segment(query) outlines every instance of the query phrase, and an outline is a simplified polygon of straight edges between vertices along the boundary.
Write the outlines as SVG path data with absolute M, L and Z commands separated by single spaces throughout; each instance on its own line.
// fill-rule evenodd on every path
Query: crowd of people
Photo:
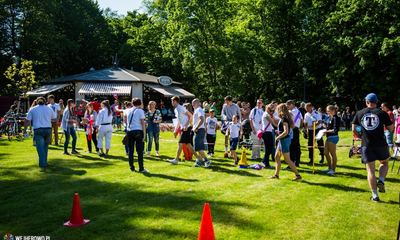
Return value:
M 267 169 L 276 170 L 270 179 L 280 179 L 281 156 L 294 174 L 293 181 L 302 180 L 297 168 L 301 165 L 300 136 L 308 139 L 309 153 L 309 164 L 314 164 L 313 145 L 314 136 L 321 135 L 316 139 L 320 156 L 319 164 L 327 160 L 328 168 L 324 171 L 328 174 L 335 174 L 337 170 L 336 146 L 339 141 L 339 131 L 343 122 L 345 129 L 351 128 L 355 136 L 362 139 L 362 162 L 366 165 L 373 201 L 379 202 L 378 192 L 385 192 L 384 182 L 388 169 L 388 163 L 393 142 L 394 124 L 396 124 L 395 140 L 400 139 L 400 118 L 394 118 L 398 111 L 393 114 L 387 102 L 381 103 L 381 109 L 377 108 L 378 97 L 372 93 L 365 98 L 367 108 L 353 114 L 347 106 L 342 116 L 337 106 L 329 105 L 324 111 L 315 109 L 312 103 L 303 103 L 297 108 L 293 100 L 289 100 L 284 103 L 273 101 L 265 105 L 262 99 L 257 99 L 255 107 L 251 109 L 250 103 L 242 102 L 234 103 L 231 96 L 226 96 L 221 112 L 221 126 L 216 118 L 217 110 L 214 103 L 202 102 L 196 98 L 190 103 L 181 104 L 181 99 L 175 95 L 171 100 L 177 122 L 174 132 L 175 139 L 179 134 L 178 146 L 175 157 L 166 161 L 177 165 L 183 149 L 186 148 L 195 158 L 194 167 L 210 167 L 213 162 L 209 159 L 213 157 L 219 127 L 224 140 L 224 158 L 233 157 L 233 165 L 238 165 L 240 159 L 237 155 L 236 150 L 242 141 L 252 142 L 252 160 L 261 159 L 260 164 Z M 149 171 L 144 168 L 143 159 L 145 152 L 145 139 L 148 135 L 147 156 L 151 155 L 154 141 L 156 155 L 160 156 L 159 136 L 162 113 L 156 106 L 156 102 L 150 101 L 145 112 L 142 100 L 136 97 L 130 102 L 124 102 L 124 110 L 117 100 L 111 106 L 108 100 L 87 102 L 83 117 L 79 119 L 76 112 L 75 100 L 69 99 L 64 107 L 62 100 L 57 104 L 53 95 L 49 95 L 47 101 L 42 96 L 35 100 L 28 113 L 25 124 L 25 134 L 28 126 L 32 124 L 34 131 L 34 139 L 39 157 L 39 166 L 44 168 L 47 164 L 48 145 L 52 143 L 54 132 L 54 143 L 58 146 L 58 133 L 59 121 L 65 137 L 64 155 L 77 154 L 76 145 L 77 137 L 76 131 L 79 124 L 83 126 L 87 141 L 88 153 L 92 153 L 92 142 L 99 156 L 108 156 L 111 146 L 114 120 L 117 126 L 117 131 L 122 131 L 122 123 L 129 142 L 124 148 L 129 159 L 130 171 L 136 171 L 134 164 L 134 153 L 136 152 L 139 172 L 145 173 Z M 378 183 L 375 177 L 375 160 L 380 162 Z M 71 153 L 67 149 L 72 136 Z M 261 146 L 264 150 L 264 154 L 261 158 Z M 275 161 L 275 166 L 271 166 L 271 161 Z

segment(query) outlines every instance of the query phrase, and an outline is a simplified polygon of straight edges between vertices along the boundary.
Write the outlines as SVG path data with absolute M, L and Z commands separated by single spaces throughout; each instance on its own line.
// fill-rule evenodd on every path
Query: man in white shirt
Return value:
M 59 104 L 55 103 L 55 99 L 54 95 L 50 95 L 48 96 L 48 100 L 49 104 L 46 106 L 48 106 L 57 114 L 57 118 L 56 119 L 51 121 L 53 134 L 54 134 L 55 145 L 58 146 L 58 127 L 61 111 Z M 52 134 L 50 140 L 49 144 L 51 145 L 52 143 Z
M 47 167 L 48 152 L 48 148 L 51 136 L 51 132 L 52 120 L 56 120 L 57 115 L 52 109 L 45 105 L 46 99 L 40 96 L 37 100 L 38 105 L 30 109 L 26 118 L 24 126 L 24 134 L 28 133 L 27 132 L 27 128 L 33 120 L 33 128 L 35 133 L 34 136 L 34 141 L 36 141 L 36 148 L 38 153 L 39 159 L 39 167 Z
M 305 130 L 307 135 L 308 141 L 308 147 L 313 146 L 313 136 L 316 136 L 321 129 L 322 127 L 322 120 L 320 114 L 316 112 L 313 110 L 313 106 L 310 102 L 306 104 L 306 109 L 307 113 L 305 114 L 304 125 L 304 132 Z M 321 157 L 320 163 L 322 164 L 324 160 L 324 150 L 322 147 L 324 146 L 323 139 L 322 137 L 321 139 L 317 141 Z M 310 162 L 308 163 L 312 164 L 314 160 L 313 159 L 313 148 L 309 148 L 309 156 Z M 313 127 L 313 123 L 314 121 L 316 125 L 316 129 L 314 134 Z
M 263 101 L 262 99 L 258 99 L 256 103 L 256 107 L 255 107 L 251 110 L 249 118 L 250 118 L 250 123 L 252 131 L 251 133 L 251 137 L 253 141 L 252 154 L 252 160 L 261 158 L 260 153 L 261 146 L 262 142 L 262 139 L 257 138 L 257 131 L 259 130 L 263 130 L 264 132 L 264 129 L 262 129 L 262 118 L 264 111 L 262 107 L 263 107 Z
M 205 124 L 204 126 L 205 118 L 204 113 L 200 103 L 199 99 L 195 98 L 192 102 L 192 105 L 195 110 L 193 117 L 193 121 L 194 143 L 194 151 L 199 153 L 199 157 L 196 161 L 194 167 L 202 167 L 202 158 L 205 158 L 204 159 L 205 165 L 204 163 L 205 168 L 209 167 L 211 163 L 211 162 L 206 156 L 204 152 L 205 147 L 204 143 L 205 133 Z
M 180 99 L 177 95 L 171 98 L 171 100 L 172 104 L 175 109 L 174 111 L 178 121 L 178 123 L 175 127 L 174 134 L 175 139 L 178 134 L 178 130 L 180 126 L 181 130 L 181 135 L 178 143 L 178 147 L 175 158 L 174 159 L 166 160 L 169 162 L 175 165 L 179 164 L 178 163 L 179 156 L 180 156 L 183 148 L 183 144 L 187 145 L 186 146 L 190 151 L 196 158 L 196 159 L 200 159 L 198 155 L 194 150 L 192 146 L 192 137 L 191 133 L 192 127 L 190 126 L 191 120 L 192 122 L 193 115 L 189 112 L 182 106 L 180 104 Z
M 142 103 L 141 99 L 137 98 L 133 98 L 132 103 L 134 107 L 129 109 L 129 112 L 127 112 L 127 135 L 129 139 L 129 164 L 131 171 L 136 171 L 133 162 L 133 157 L 135 142 L 136 144 L 136 149 L 138 156 L 139 172 L 143 173 L 147 173 L 149 171 L 143 167 L 143 144 L 145 140 L 146 130 L 145 116 L 144 112 L 140 107 Z
M 292 117 L 295 127 L 293 130 L 293 134 L 290 146 L 290 159 L 295 163 L 296 167 L 299 167 L 300 161 L 301 150 L 300 149 L 300 139 L 299 135 L 300 131 L 299 130 L 303 125 L 303 118 L 301 112 L 295 106 L 295 102 L 292 100 L 288 100 L 286 103 L 290 113 L 291 113 Z
M 241 114 L 239 106 L 233 103 L 233 101 L 232 97 L 228 95 L 224 99 L 225 103 L 223 106 L 221 113 L 221 119 L 223 119 L 225 123 L 226 122 L 230 122 L 233 120 L 233 116 L 236 115 L 238 116 L 239 120 L 240 123 L 241 121 Z M 228 158 L 228 142 L 229 136 L 225 135 L 225 149 L 224 158 Z

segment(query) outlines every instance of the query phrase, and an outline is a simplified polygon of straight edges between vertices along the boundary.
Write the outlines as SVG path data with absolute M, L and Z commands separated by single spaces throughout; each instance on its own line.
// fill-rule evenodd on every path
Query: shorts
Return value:
M 337 144 L 339 141 L 339 136 L 337 135 L 332 135 L 334 136 L 329 136 L 326 138 L 326 142 L 332 142 L 333 144 Z
M 285 137 L 287 138 L 283 138 L 279 141 L 280 149 L 277 150 L 279 150 L 283 153 L 289 153 L 290 151 L 291 138 L 289 137 Z
M 117 116 L 116 119 L 116 124 L 119 125 L 120 125 L 122 121 L 120 120 L 122 120 L 121 116 Z
M 387 146 L 379 147 L 362 146 L 361 148 L 362 152 L 361 153 L 361 157 L 362 163 L 367 164 L 365 163 L 373 162 L 377 160 L 385 160 L 389 158 L 390 156 L 389 151 Z
M 236 152 L 238 141 L 239 143 L 239 138 L 230 138 L 230 150 L 235 150 Z
M 384 130 L 384 134 L 387 144 L 390 145 L 388 146 L 392 148 L 393 146 L 393 132 L 391 132 L 387 130 L 385 132 Z
M 204 139 L 205 137 L 205 129 L 203 128 L 199 128 L 198 131 L 194 133 L 194 149 L 197 153 L 197 151 L 201 151 L 205 149 Z
M 186 144 L 190 143 L 191 145 L 192 141 L 192 132 L 191 134 L 192 127 L 188 127 L 187 130 L 188 131 L 183 131 L 183 127 L 182 130 L 181 135 L 179 141 L 179 143 L 183 143 Z

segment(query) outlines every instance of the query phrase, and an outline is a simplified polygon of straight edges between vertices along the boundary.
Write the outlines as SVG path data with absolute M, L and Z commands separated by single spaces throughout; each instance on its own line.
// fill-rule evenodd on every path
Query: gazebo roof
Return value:
M 147 83 L 158 84 L 158 77 L 146 74 L 133 71 L 126 69 L 114 67 L 115 68 L 110 68 L 97 70 L 69 76 L 58 78 L 53 79 L 42 82 L 43 85 L 60 83 L 79 82 L 100 82 L 104 83 L 111 82 L 109 83 L 138 82 Z M 181 85 L 181 83 L 172 80 L 172 84 Z

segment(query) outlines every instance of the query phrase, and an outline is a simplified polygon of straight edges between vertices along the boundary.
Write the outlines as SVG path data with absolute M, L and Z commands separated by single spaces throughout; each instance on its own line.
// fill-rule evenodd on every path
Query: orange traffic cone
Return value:
M 87 219 L 83 219 L 82 211 L 81 209 L 79 197 L 78 193 L 75 193 L 72 209 L 70 220 L 71 221 L 66 222 L 63 224 L 64 226 L 77 227 L 81 226 L 91 221 Z
M 215 240 L 215 238 L 210 210 L 208 202 L 207 204 L 206 202 L 204 208 L 203 213 L 202 220 L 199 233 L 198 240 Z

